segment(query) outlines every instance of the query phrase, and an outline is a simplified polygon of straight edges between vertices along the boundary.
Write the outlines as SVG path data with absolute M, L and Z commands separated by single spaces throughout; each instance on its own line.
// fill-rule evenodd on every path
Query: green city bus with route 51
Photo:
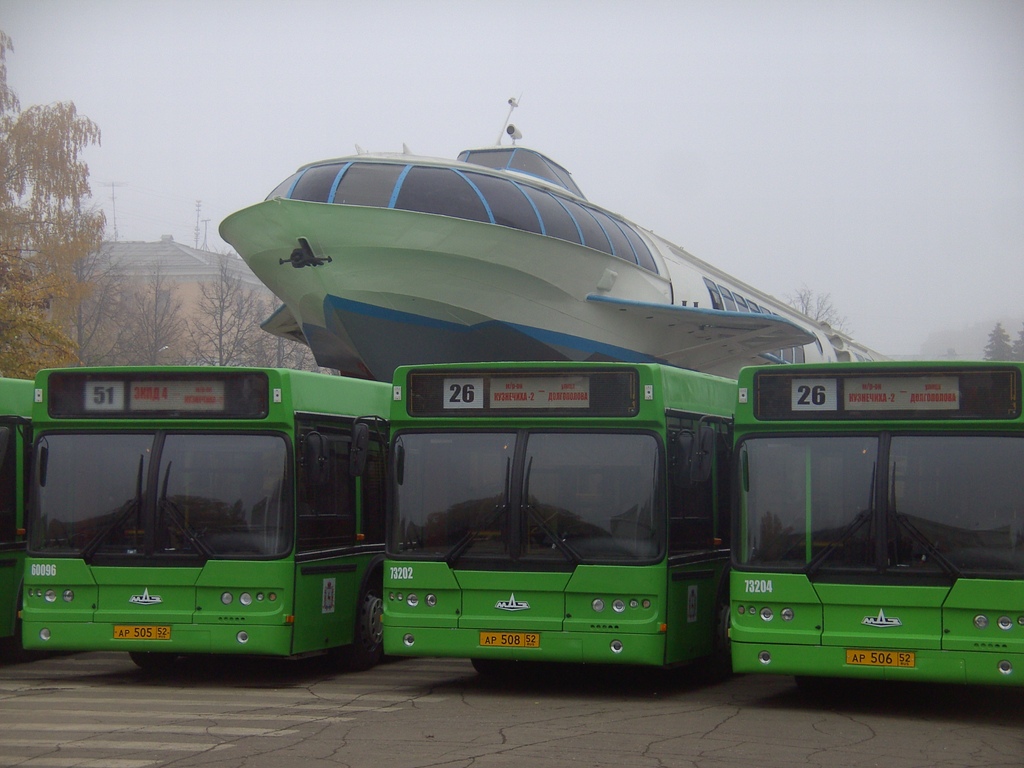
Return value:
M 727 668 L 728 478 L 735 381 L 657 364 L 520 362 L 407 366 L 396 369 L 391 416 L 392 438 L 384 612 L 384 648 L 387 655 L 467 657 L 481 673 L 507 670 L 511 662 L 544 661 L 669 666 L 709 657 Z
M 235 654 L 289 657 L 329 652 L 353 667 L 366 668 L 381 659 L 381 608 L 389 384 L 283 369 L 200 367 L 46 369 L 35 380 L 33 469 L 27 509 L 28 551 L 23 608 L 24 647 L 57 651 L 126 650 L 142 668 L 163 669 L 185 654 Z
M 731 632 L 734 671 L 794 675 L 800 682 L 835 677 L 1014 685 L 1024 684 L 1024 439 L 1021 406 L 1023 365 L 997 362 L 887 362 L 747 368 L 740 372 L 735 422 L 733 552 L 731 582 Z
M 27 448 L 31 440 L 30 418 L 32 403 L 32 381 L 0 377 L 0 648 L 5 656 L 16 656 L 20 651 L 20 630 L 18 616 L 21 598 L 25 552 L 24 503 L 26 489 L 27 459 Z

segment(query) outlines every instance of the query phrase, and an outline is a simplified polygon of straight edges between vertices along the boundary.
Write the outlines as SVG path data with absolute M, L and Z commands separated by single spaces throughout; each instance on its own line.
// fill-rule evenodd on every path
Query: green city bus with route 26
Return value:
M 1024 683 L 1024 449 L 1021 406 L 1022 365 L 993 362 L 893 362 L 748 368 L 740 373 L 735 425 L 733 558 L 731 580 L 731 634 L 734 671 L 794 675 L 800 681 L 837 677 L 1015 685 Z
M 6 655 L 17 655 L 20 650 L 20 630 L 18 615 L 21 599 L 25 553 L 24 502 L 26 489 L 27 459 L 31 438 L 30 419 L 32 403 L 32 381 L 0 377 L 0 647 Z
M 59 651 L 126 650 L 142 668 L 165 669 L 181 654 L 237 654 L 288 657 L 328 652 L 354 667 L 365 668 L 380 660 L 388 384 L 282 369 L 189 367 L 42 370 L 35 381 L 33 472 L 27 509 L 28 551 L 23 608 L 23 640 L 26 648 Z
M 728 466 L 735 381 L 657 364 L 527 362 L 407 366 L 397 369 L 394 380 L 388 538 L 385 574 L 384 641 L 387 655 L 470 658 L 479 672 L 501 671 L 517 660 L 669 666 L 711 657 L 727 668 Z

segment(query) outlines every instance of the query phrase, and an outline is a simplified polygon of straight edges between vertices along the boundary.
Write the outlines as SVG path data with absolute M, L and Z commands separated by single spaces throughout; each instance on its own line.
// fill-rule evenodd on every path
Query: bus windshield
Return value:
M 744 440 L 740 449 L 742 547 L 737 554 L 740 564 L 808 572 L 846 568 L 941 574 L 954 578 L 967 573 L 1018 577 L 1024 573 L 1024 506 L 1019 493 L 1019 478 L 1024 469 L 1024 440 L 1015 437 L 948 435 L 768 437 Z
M 498 432 L 403 433 L 395 442 L 396 480 L 390 550 L 406 557 L 423 557 L 457 563 L 483 557 L 491 568 L 496 560 L 519 561 L 526 567 L 532 562 L 541 567 L 568 567 L 587 562 L 649 562 L 660 557 L 663 545 L 663 522 L 656 491 L 660 468 L 658 445 L 653 435 L 625 433 Z
M 29 514 L 30 550 L 37 553 L 85 557 L 109 555 L 168 558 L 175 555 L 193 558 L 281 556 L 290 551 L 292 530 L 286 469 L 287 445 L 282 436 L 250 434 L 84 433 L 75 434 L 52 433 L 42 436 L 37 443 L 35 499 Z

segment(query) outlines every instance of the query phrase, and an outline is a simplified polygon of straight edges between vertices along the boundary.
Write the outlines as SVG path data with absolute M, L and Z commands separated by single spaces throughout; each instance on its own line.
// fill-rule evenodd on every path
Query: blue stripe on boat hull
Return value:
M 633 361 L 657 361 L 651 357 L 626 349 L 549 330 L 491 320 L 469 325 L 432 318 L 328 295 L 323 302 L 327 328 L 304 324 L 303 330 L 319 364 L 353 375 L 371 376 L 379 380 L 390 381 L 395 367 L 404 364 L 516 360 Z M 343 338 L 351 338 L 356 348 L 351 348 L 343 342 Z

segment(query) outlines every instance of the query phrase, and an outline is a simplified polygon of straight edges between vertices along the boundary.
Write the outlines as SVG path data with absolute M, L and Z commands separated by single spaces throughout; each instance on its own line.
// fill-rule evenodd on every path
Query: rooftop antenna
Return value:
M 114 243 L 119 241 L 116 219 L 116 205 L 115 188 L 118 186 L 124 186 L 124 183 L 118 182 L 110 182 L 108 183 L 103 183 L 102 186 L 109 186 L 111 189 L 112 213 L 113 237 Z
M 518 100 L 514 97 L 508 99 L 508 103 L 510 107 L 509 111 L 498 138 L 496 144 L 500 145 L 502 140 L 502 136 L 506 134 L 512 138 L 513 142 L 517 139 L 522 138 L 522 134 L 509 122 L 513 111 L 519 106 L 519 101 L 522 97 L 522 93 Z
M 196 224 L 194 230 L 194 235 L 195 249 L 199 250 L 200 219 L 201 221 L 201 200 L 196 200 Z

